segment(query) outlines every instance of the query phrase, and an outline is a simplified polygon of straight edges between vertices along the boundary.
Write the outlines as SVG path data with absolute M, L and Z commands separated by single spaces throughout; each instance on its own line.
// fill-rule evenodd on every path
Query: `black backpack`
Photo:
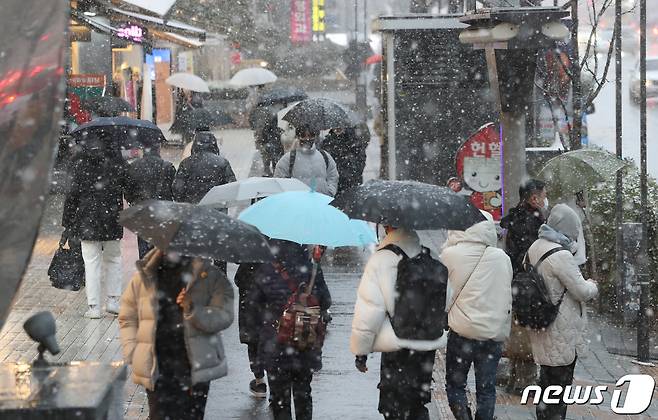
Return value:
M 539 273 L 539 268 L 542 262 L 550 256 L 557 252 L 568 249 L 564 247 L 557 247 L 545 253 L 537 262 L 534 266 L 527 261 L 527 253 L 524 261 L 523 270 L 519 271 L 515 276 L 512 282 L 512 306 L 515 317 L 519 325 L 537 330 L 541 330 L 546 328 L 552 324 L 556 318 L 563 299 L 566 292 L 566 287 L 557 304 L 553 304 L 550 298 L 544 279 Z
M 421 340 L 436 340 L 442 336 L 447 320 L 445 312 L 448 273 L 446 267 L 439 261 L 431 257 L 429 249 L 423 247 L 421 251 L 417 256 L 410 258 L 397 246 L 392 244 L 382 248 L 389 250 L 402 257 L 397 267 L 395 313 L 391 320 L 392 327 L 397 337 L 402 339 Z

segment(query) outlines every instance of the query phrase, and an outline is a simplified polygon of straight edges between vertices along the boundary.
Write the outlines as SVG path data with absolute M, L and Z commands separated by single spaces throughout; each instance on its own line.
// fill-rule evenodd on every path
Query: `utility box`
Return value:
M 481 126 L 498 119 L 490 94 L 486 62 L 484 52 L 459 42 L 459 33 L 468 26 L 458 20 L 463 15 L 414 15 L 382 16 L 373 23 L 373 30 L 381 32 L 383 49 L 382 80 L 380 98 L 384 120 L 385 134 L 384 143 L 386 172 L 388 179 L 411 179 L 440 185 L 444 185 L 449 178 L 456 175 L 455 154 L 460 145 Z

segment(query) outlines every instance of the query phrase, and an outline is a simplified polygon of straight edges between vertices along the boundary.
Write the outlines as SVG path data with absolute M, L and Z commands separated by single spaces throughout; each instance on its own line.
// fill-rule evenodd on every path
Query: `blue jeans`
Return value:
M 496 371 L 502 352 L 503 343 L 490 340 L 482 341 L 469 339 L 462 337 L 453 331 L 449 331 L 446 354 L 446 389 L 449 405 L 457 420 L 470 419 L 471 415 L 466 395 L 466 384 L 468 373 L 473 363 L 475 369 L 477 410 L 475 420 L 492 420 L 494 415 L 496 398 Z

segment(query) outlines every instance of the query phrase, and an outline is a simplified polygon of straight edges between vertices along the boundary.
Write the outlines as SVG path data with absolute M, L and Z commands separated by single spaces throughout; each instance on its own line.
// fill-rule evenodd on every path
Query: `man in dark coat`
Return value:
M 312 409 L 311 384 L 313 372 L 322 369 L 322 349 L 312 349 L 301 351 L 278 342 L 275 324 L 280 318 L 289 299 L 293 293 L 287 280 L 282 277 L 279 270 L 284 269 L 288 274 L 289 278 L 296 288 L 303 283 L 309 284 L 312 269 L 312 265 L 305 247 L 288 241 L 273 240 L 269 242 L 277 249 L 276 264 L 280 264 L 280 269 L 275 268 L 274 263 L 261 265 L 255 275 L 255 279 L 247 300 L 249 306 L 259 309 L 260 316 L 259 323 L 260 328 L 258 357 L 266 369 L 270 390 L 271 406 L 275 420 L 291 419 L 291 394 L 294 401 L 296 420 L 312 420 Z M 322 271 L 318 269 L 312 293 L 319 301 L 321 311 L 325 314 L 331 305 L 331 296 L 324 279 Z
M 88 134 L 81 142 L 82 152 L 74 165 L 71 186 L 65 200 L 62 222 L 69 237 L 80 239 L 85 269 L 86 292 L 89 309 L 84 316 L 92 319 L 101 318 L 101 279 L 104 265 L 106 276 L 106 288 L 108 297 L 106 311 L 112 314 L 118 314 L 122 285 L 121 251 L 120 240 L 123 236 L 123 228 L 118 224 L 119 213 L 123 208 L 123 202 L 126 179 L 126 166 L 117 147 L 112 147 L 113 143 L 104 132 Z
M 363 183 L 363 173 L 366 162 L 366 151 L 370 138 L 370 133 L 366 124 L 361 124 L 355 128 L 340 128 L 332 129 L 325 137 L 321 144 L 321 149 L 329 153 L 334 159 L 336 163 L 339 175 L 338 186 L 336 196 L 340 195 L 344 191 L 349 188 Z
M 191 156 L 183 160 L 180 164 L 172 186 L 173 198 L 179 202 L 198 203 L 212 187 L 236 181 L 235 175 L 228 160 L 220 155 L 215 136 L 210 131 L 200 131 L 196 133 L 191 152 Z
M 530 179 L 519 187 L 519 191 L 520 201 L 515 208 L 511 208 L 507 216 L 503 217 L 500 223 L 501 227 L 507 230 L 506 241 L 506 251 L 511 260 L 513 269 L 515 273 L 522 269 L 523 260 L 528 249 L 537 239 L 539 227 L 546 222 L 545 215 L 547 212 L 546 193 L 545 184 L 539 180 Z
M 125 194 L 126 198 L 130 205 L 146 200 L 152 199 L 173 201 L 172 185 L 176 173 L 176 169 L 172 163 L 161 158 L 159 145 L 155 144 L 145 148 L 143 157 L 136 160 L 129 164 L 127 172 L 128 177 Z M 149 243 L 138 236 L 138 245 L 139 257 L 141 260 L 152 247 Z
M 271 118 L 269 118 L 262 128 L 260 137 L 262 140 L 261 151 L 264 168 L 264 176 L 272 176 L 277 163 L 284 153 L 283 146 L 281 142 L 281 135 L 282 131 L 278 126 L 278 120 L 275 113 Z
M 519 193 L 520 201 L 515 208 L 511 208 L 507 216 L 503 217 L 500 224 L 502 228 L 507 229 L 506 242 L 506 251 L 511 260 L 514 275 L 523 269 L 523 263 L 527 250 L 538 238 L 538 232 L 541 225 L 545 223 L 548 207 L 545 184 L 541 180 L 529 179 L 519 187 Z M 506 344 L 505 355 L 509 360 L 509 374 L 507 380 L 507 391 L 513 393 L 520 393 L 526 386 L 535 384 L 537 377 L 537 367 L 533 359 L 529 338 L 525 329 L 518 326 L 513 322 L 510 336 Z

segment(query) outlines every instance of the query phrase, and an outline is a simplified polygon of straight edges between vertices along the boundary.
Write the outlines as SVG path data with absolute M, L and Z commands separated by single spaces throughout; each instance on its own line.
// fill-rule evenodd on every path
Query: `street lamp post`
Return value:
M 649 330 L 650 292 L 650 274 L 648 248 L 648 233 L 649 213 L 647 195 L 647 147 L 646 143 L 647 131 L 646 63 L 646 21 L 647 15 L 646 0 L 640 0 L 640 122 L 640 176 L 642 233 L 641 248 L 641 260 L 638 269 L 638 278 L 641 292 L 637 334 L 637 356 L 639 362 L 649 362 L 650 356 Z

